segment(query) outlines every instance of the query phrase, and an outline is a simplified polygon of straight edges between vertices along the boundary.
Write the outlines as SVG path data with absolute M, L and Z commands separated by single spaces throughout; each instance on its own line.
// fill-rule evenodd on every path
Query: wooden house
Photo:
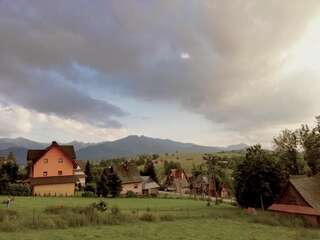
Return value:
M 113 169 L 122 182 L 122 189 L 121 194 L 126 195 L 129 191 L 138 195 L 142 195 L 143 191 L 143 180 L 137 167 L 135 163 L 133 162 L 127 162 L 127 161 L 121 164 L 114 164 Z
M 145 195 L 154 196 L 158 195 L 158 190 L 159 192 L 160 185 L 148 176 L 142 176 L 143 183 L 142 188 L 144 196 Z
M 307 220 L 310 224 L 316 226 L 319 224 L 320 216 L 320 176 L 309 177 L 301 176 L 299 177 L 292 177 L 289 182 L 285 190 L 281 196 L 278 201 L 269 207 L 269 210 L 275 212 L 283 214 L 290 215 L 300 216 Z
M 201 175 L 191 177 L 190 182 L 191 182 L 190 187 L 191 190 L 194 196 L 198 195 L 203 197 L 208 195 L 209 184 L 208 177 L 200 174 Z
M 48 196 L 70 196 L 74 195 L 75 191 L 75 184 L 77 180 L 74 173 L 77 167 L 75 151 L 73 146 L 67 145 L 60 145 L 56 142 L 52 142 L 50 146 L 45 149 L 32 150 L 28 150 L 27 160 L 30 165 L 29 177 L 29 181 L 32 187 L 33 195 Z
M 165 184 L 167 191 L 171 191 L 179 193 L 189 193 L 190 191 L 190 181 L 187 175 L 183 169 L 171 169 L 171 170 L 167 177 L 166 176 Z

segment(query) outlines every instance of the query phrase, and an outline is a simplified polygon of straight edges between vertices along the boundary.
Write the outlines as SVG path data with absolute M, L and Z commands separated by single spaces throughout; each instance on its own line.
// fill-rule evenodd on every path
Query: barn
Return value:
M 320 176 L 309 177 L 303 176 L 298 177 L 291 177 L 289 182 L 285 190 L 277 202 L 270 206 L 268 210 L 279 213 L 287 215 L 291 215 L 303 217 L 306 220 L 313 226 L 318 226 L 320 218 Z

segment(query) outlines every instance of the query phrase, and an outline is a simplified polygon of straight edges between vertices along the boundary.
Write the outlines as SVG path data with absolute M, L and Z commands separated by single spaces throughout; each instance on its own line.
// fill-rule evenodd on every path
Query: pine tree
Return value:
M 116 173 L 112 170 L 112 172 L 111 170 L 107 176 L 107 184 L 109 191 L 112 197 L 120 196 L 119 195 L 122 190 L 122 186 L 120 178 L 118 177 Z
M 120 179 L 114 171 L 112 167 L 110 167 L 104 169 L 97 184 L 97 193 L 99 196 L 106 197 L 110 194 L 113 197 L 115 197 L 119 195 L 122 189 L 121 181 Z
M 93 178 L 91 170 L 91 165 L 89 161 L 86 162 L 85 170 L 84 172 L 86 177 L 85 178 L 86 184 L 88 184 L 92 182 Z
M 97 184 L 97 192 L 98 196 L 107 197 L 110 191 L 109 192 L 108 179 L 109 169 L 105 168 L 100 177 L 100 179 Z
M 143 175 L 145 176 L 149 176 L 153 181 L 158 182 L 158 180 L 154 165 L 152 161 L 150 160 L 148 160 L 145 165 L 144 168 Z

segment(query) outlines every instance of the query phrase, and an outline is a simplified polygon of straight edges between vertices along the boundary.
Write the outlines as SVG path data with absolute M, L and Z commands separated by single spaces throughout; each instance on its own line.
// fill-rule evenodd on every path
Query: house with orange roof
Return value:
M 73 146 L 69 145 L 60 145 L 56 142 L 52 142 L 50 146 L 45 149 L 28 150 L 27 159 L 29 166 L 29 181 L 32 187 L 32 191 L 33 195 L 38 196 L 73 196 L 75 192 L 75 185 L 77 181 L 77 175 L 75 175 L 78 165 L 76 161 L 76 155 Z

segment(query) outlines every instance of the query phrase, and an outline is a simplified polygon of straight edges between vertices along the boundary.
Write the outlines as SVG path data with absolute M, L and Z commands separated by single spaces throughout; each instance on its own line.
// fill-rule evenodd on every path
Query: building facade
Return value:
M 33 195 L 38 196 L 70 196 L 74 195 L 75 191 L 75 185 L 77 181 L 76 177 L 75 172 L 78 166 L 76 162 L 76 157 L 75 152 L 73 146 L 67 145 L 60 145 L 56 142 L 52 142 L 52 143 L 48 148 L 41 150 L 28 150 L 27 160 L 30 165 L 29 177 L 29 181 L 32 187 Z

